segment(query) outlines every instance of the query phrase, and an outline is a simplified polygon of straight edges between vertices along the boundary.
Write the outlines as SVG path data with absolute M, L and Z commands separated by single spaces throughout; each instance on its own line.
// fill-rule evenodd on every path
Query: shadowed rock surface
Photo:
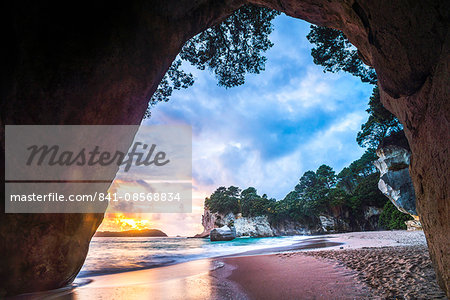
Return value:
M 317 233 L 317 229 L 308 228 L 303 224 L 286 220 L 277 224 L 271 224 L 267 216 L 244 217 L 240 214 L 235 215 L 231 213 L 226 214 L 212 213 L 209 209 L 205 208 L 202 217 L 202 225 L 204 229 L 202 233 L 196 235 L 193 237 L 201 238 L 208 237 L 211 231 L 219 227 L 225 226 L 233 222 L 237 237 L 249 236 L 254 237 L 268 237 L 285 235 L 299 235 Z
M 4 124 L 139 124 L 146 110 L 148 101 L 184 42 L 201 31 L 219 22 L 247 1 L 220 1 L 204 0 L 132 1 L 125 2 L 112 1 L 48 3 L 20 1 L 10 1 L 4 4 L 3 11 L 5 51 L 1 73 L 2 80 L 1 133 L 4 137 Z M 293 17 L 304 19 L 313 23 L 340 29 L 359 50 L 365 62 L 376 69 L 379 81 L 382 103 L 402 121 L 411 149 L 411 176 L 416 190 L 417 208 L 427 237 L 431 258 L 435 266 L 440 286 L 449 291 L 449 197 L 448 192 L 450 167 L 448 150 L 450 137 L 449 66 L 449 1 L 383 0 L 379 1 L 323 0 L 256 0 L 251 2 L 282 11 Z M 60 287 L 72 281 L 81 267 L 87 252 L 89 241 L 103 218 L 102 214 L 56 215 L 32 215 L 2 214 L 0 222 L 1 246 L 0 292 L 8 295 Z M 1 147 L 2 157 L 1 176 L 4 176 L 4 140 Z
M 379 188 L 401 212 L 409 214 L 417 220 L 418 218 L 418 214 L 416 210 L 416 199 L 413 184 L 409 172 L 410 157 L 411 153 L 406 138 L 402 131 L 387 138 L 382 142 L 377 151 L 377 154 L 379 158 L 374 164 L 380 172 L 380 179 L 378 185 Z
M 234 227 L 229 227 L 225 225 L 225 226 L 211 230 L 210 235 L 210 240 L 213 241 L 230 241 L 236 238 L 236 231 Z
M 196 238 L 203 238 L 208 237 L 211 231 L 217 228 L 233 223 L 235 228 L 237 237 L 241 237 L 245 236 L 256 237 L 288 236 L 293 235 L 311 235 L 327 233 L 353 231 L 376 230 L 378 225 L 378 220 L 381 210 L 374 207 L 367 207 L 364 211 L 364 224 L 355 224 L 355 227 L 351 227 L 341 216 L 328 216 L 322 215 L 316 220 L 308 222 L 301 222 L 292 220 L 288 218 L 271 222 L 268 216 L 264 215 L 256 216 L 249 216 L 243 217 L 241 213 L 237 214 L 229 213 L 225 214 L 217 213 L 213 213 L 206 207 L 202 216 L 203 232 L 194 236 Z

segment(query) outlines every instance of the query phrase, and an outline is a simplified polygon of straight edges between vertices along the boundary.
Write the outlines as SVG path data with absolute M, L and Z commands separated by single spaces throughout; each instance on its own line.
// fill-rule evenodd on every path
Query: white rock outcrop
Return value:
M 416 199 L 413 184 L 409 173 L 410 155 L 410 151 L 404 147 L 393 144 L 387 144 L 377 150 L 377 154 L 379 158 L 374 164 L 380 172 L 380 179 L 378 185 L 381 192 L 388 197 L 391 201 L 399 210 L 412 216 L 417 220 Z
M 255 237 L 266 237 L 286 235 L 299 235 L 317 233 L 321 232 L 321 230 L 315 230 L 313 231 L 307 228 L 303 225 L 297 222 L 288 221 L 280 222 L 275 225 L 271 224 L 267 216 L 244 217 L 240 214 L 235 215 L 231 213 L 224 215 L 216 213 L 211 213 L 209 210 L 205 209 L 202 219 L 202 223 L 204 230 L 201 234 L 197 234 L 195 237 L 203 238 L 208 236 L 213 229 L 232 224 L 236 232 L 236 237 L 248 236 Z
M 212 230 L 211 229 L 210 236 L 210 240 L 213 241 L 228 241 L 232 240 L 236 238 L 236 231 L 234 227 L 229 227 L 226 225 Z

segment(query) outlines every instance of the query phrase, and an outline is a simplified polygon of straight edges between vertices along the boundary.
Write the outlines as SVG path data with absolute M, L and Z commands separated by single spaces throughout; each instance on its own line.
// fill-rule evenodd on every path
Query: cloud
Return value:
M 355 142 L 356 134 L 366 117 L 365 110 L 372 87 L 347 74 L 323 73 L 322 68 L 313 64 L 310 54 L 311 46 L 305 37 L 309 30 L 309 24 L 286 16 L 279 16 L 275 22 L 275 30 L 271 37 L 274 47 L 268 51 L 266 70 L 259 75 L 247 75 L 245 85 L 229 89 L 218 87 L 213 74 L 188 67 L 195 77 L 195 85 L 187 90 L 175 91 L 169 103 L 161 103 L 152 109 L 152 118 L 143 122 L 147 124 L 170 124 L 179 123 L 192 125 L 193 138 L 193 214 L 161 214 L 158 224 L 170 234 L 187 233 L 192 234 L 199 230 L 204 199 L 219 186 L 235 185 L 243 188 L 253 186 L 270 197 L 281 199 L 291 190 L 305 171 L 317 169 L 323 163 L 330 165 L 338 172 L 346 165 L 360 156 L 363 151 Z

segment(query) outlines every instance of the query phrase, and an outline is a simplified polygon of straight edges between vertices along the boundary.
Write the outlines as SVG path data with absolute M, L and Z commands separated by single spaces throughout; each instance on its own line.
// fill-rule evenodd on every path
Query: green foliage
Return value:
M 228 188 L 222 187 L 218 188 L 210 197 L 205 199 L 205 207 L 214 212 L 226 214 L 231 212 L 235 214 L 240 213 L 245 217 L 267 216 L 272 223 L 278 223 L 287 220 L 299 221 L 305 224 L 313 224 L 317 223 L 321 214 L 332 215 L 342 218 L 347 218 L 347 222 L 364 222 L 364 209 L 368 206 L 383 207 L 386 202 L 386 198 L 378 189 L 379 174 L 374 167 L 372 163 L 376 156 L 373 151 L 369 149 L 357 160 L 344 169 L 336 176 L 334 171 L 330 166 L 322 165 L 315 171 L 309 171 L 305 172 L 294 189 L 285 196 L 283 200 L 268 199 L 266 195 L 260 196 L 254 187 L 250 187 L 241 191 L 236 187 L 232 186 Z M 389 212 L 389 217 L 396 212 L 394 212 Z
M 332 207 L 341 207 L 348 206 L 350 200 L 350 196 L 345 190 L 338 188 L 332 188 L 329 193 L 329 205 Z
M 376 149 L 383 138 L 393 132 L 402 130 L 403 129 L 397 118 L 382 106 L 379 90 L 376 85 L 377 79 L 374 69 L 365 65 L 358 55 L 357 49 L 352 45 L 341 31 L 335 29 L 311 25 L 311 30 L 307 37 L 310 42 L 316 46 L 311 51 L 315 64 L 323 66 L 325 72 L 337 72 L 342 70 L 360 78 L 364 82 L 375 84 L 372 95 L 369 101 L 369 107 L 367 110 L 369 117 L 366 123 L 361 126 L 361 130 L 357 136 L 357 141 L 360 146 L 369 148 Z
M 270 208 L 273 208 L 274 199 L 267 199 L 267 195 L 259 196 L 256 189 L 252 187 L 250 187 L 242 191 L 238 188 L 233 186 L 227 187 L 229 188 L 220 187 L 209 197 L 205 199 L 205 207 L 209 209 L 213 213 L 217 212 L 222 214 L 235 213 L 233 214 L 242 213 L 243 217 L 251 216 L 249 217 L 264 215 L 269 215 L 271 212 Z
M 287 218 L 300 221 L 307 220 L 316 220 L 320 214 L 329 214 L 327 215 L 339 214 L 344 211 L 351 212 L 353 219 L 363 219 L 363 209 L 368 206 L 383 207 L 386 197 L 379 191 L 378 186 L 379 174 L 373 164 L 376 156 L 373 150 L 369 149 L 363 154 L 361 158 L 353 162 L 350 166 L 345 168 L 336 176 L 334 170 L 330 167 L 326 165 L 321 165 L 316 172 L 312 171 L 307 171 L 300 179 L 294 190 L 289 193 L 283 200 L 277 202 L 277 206 L 274 210 L 275 214 L 274 219 Z
M 368 149 L 361 157 L 361 158 L 351 163 L 349 167 L 352 171 L 355 174 L 360 177 L 365 177 L 376 172 L 378 172 L 376 168 L 373 163 L 374 161 L 378 159 L 378 158 L 374 149 Z
M 287 215 L 296 220 L 302 220 L 315 218 L 321 213 L 328 212 L 331 208 L 345 205 L 347 201 L 348 197 L 347 193 L 343 190 L 335 187 L 337 178 L 333 169 L 326 165 L 321 165 L 316 172 L 312 171 L 308 171 L 300 178 L 299 182 L 295 187 L 294 191 L 290 192 L 282 201 L 287 202 L 283 209 L 287 209 Z
M 312 25 L 311 26 L 311 30 L 307 37 L 310 43 L 314 44 L 315 46 L 311 51 L 315 64 L 323 66 L 325 71 L 334 73 L 342 70 L 360 78 L 362 82 L 367 82 L 375 84 L 377 80 L 375 72 L 373 68 L 366 66 L 358 56 L 358 50 L 352 45 L 341 31 L 335 29 Z
M 337 187 L 345 191 L 350 194 L 354 192 L 361 179 L 370 175 L 378 172 L 373 163 L 377 158 L 374 149 L 368 149 L 362 156 L 361 158 L 351 163 L 349 167 L 345 167 L 337 176 Z
M 250 216 L 250 217 L 263 215 L 267 215 L 269 211 L 270 201 L 265 194 L 262 197 L 257 194 L 257 190 L 253 187 L 249 187 L 241 192 L 240 198 L 241 208 L 241 212 L 244 217 Z
M 269 207 L 268 210 L 268 214 L 269 218 L 272 223 L 278 223 L 284 220 L 295 219 L 293 220 L 297 219 L 297 216 L 290 215 L 290 212 L 294 210 L 291 209 L 291 205 L 295 203 L 297 196 L 298 195 L 294 192 L 290 192 L 285 198 L 284 200 L 276 201 L 272 202 Z
M 337 187 L 348 193 L 352 193 L 357 184 L 357 178 L 353 170 L 349 167 L 345 167 L 337 176 Z
M 355 217 L 361 216 L 363 212 L 363 208 L 369 206 L 382 207 L 386 201 L 386 197 L 381 192 L 378 188 L 379 174 L 373 163 L 377 158 L 374 149 L 368 149 L 361 157 L 361 158 L 353 162 L 339 173 L 337 177 L 338 182 L 336 186 L 346 192 L 350 196 L 347 199 L 347 205 L 351 210 Z
M 329 189 L 336 184 L 336 176 L 334 170 L 329 166 L 325 165 L 321 165 L 316 172 L 316 173 L 318 184 Z
M 379 222 L 381 226 L 387 229 L 393 230 L 396 229 L 405 229 L 407 228 L 405 222 L 406 221 L 414 219 L 409 215 L 404 213 L 403 213 L 396 208 L 394 204 L 389 200 L 388 200 L 384 206 L 383 211 L 380 216 Z
M 216 212 L 223 214 L 226 214 L 230 212 L 237 214 L 240 210 L 239 205 L 239 201 L 240 189 L 231 185 L 229 188 L 219 187 L 210 197 L 205 199 L 205 207 L 209 208 L 211 212 L 215 213 Z
M 386 197 L 381 192 L 378 187 L 379 173 L 373 173 L 365 177 L 360 180 L 353 194 L 360 206 L 369 206 L 382 207 L 386 201 Z
M 306 193 L 307 189 L 312 187 L 316 185 L 317 181 L 317 177 L 314 171 L 308 171 L 304 173 L 304 174 L 300 179 L 298 184 L 295 187 L 295 192 L 297 192 L 300 196 L 304 196 L 304 193 Z
M 392 133 L 401 131 L 403 128 L 398 119 L 383 106 L 380 99 L 380 95 L 378 86 L 375 86 L 369 101 L 369 108 L 366 110 L 369 114 L 369 119 L 361 127 L 361 131 L 358 132 L 356 141 L 361 147 L 365 147 L 373 149 L 377 149 L 378 145 L 384 138 Z
M 231 15 L 223 22 L 200 33 L 185 43 L 179 55 L 181 59 L 175 60 L 164 77 L 150 101 L 146 116 L 150 117 L 150 108 L 159 102 L 167 102 L 172 94 L 173 90 L 190 87 L 194 82 L 193 76 L 180 69 L 182 60 L 186 61 L 201 70 L 208 69 L 214 73 L 218 81 L 218 85 L 228 88 L 244 84 L 246 72 L 258 74 L 265 69 L 266 57 L 262 54 L 273 46 L 269 36 L 273 29 L 272 21 L 280 12 L 252 5 L 245 5 Z
M 300 179 L 294 190 L 298 195 L 296 204 L 291 206 L 297 211 L 289 213 L 297 218 L 301 218 L 307 215 L 316 215 L 325 209 L 327 204 L 329 186 L 333 184 L 335 179 L 334 171 L 328 166 L 322 164 L 316 172 L 312 171 L 307 171 Z
M 388 228 L 404 228 L 404 221 L 410 217 L 398 211 L 378 189 L 379 174 L 372 162 L 377 159 L 375 150 L 382 139 L 393 132 L 401 131 L 402 127 L 398 120 L 381 105 L 379 87 L 375 86 L 369 102 L 369 119 L 362 127 L 357 137 L 358 145 L 367 148 L 366 152 L 337 175 L 331 167 L 322 164 L 316 171 L 306 171 L 293 190 L 282 200 L 267 199 L 267 195 L 259 196 L 255 188 L 251 187 L 241 192 L 235 187 L 226 188 L 222 187 L 215 191 L 205 202 L 205 206 L 210 208 L 212 212 L 233 213 L 241 212 L 243 216 L 267 215 L 273 223 L 289 219 L 301 221 L 317 221 L 320 214 L 345 214 L 358 224 L 364 218 L 363 211 L 368 206 L 385 207 L 380 224 Z M 246 7 L 238 15 L 234 15 L 227 21 L 199 35 L 185 45 L 181 57 L 201 69 L 209 68 L 215 73 L 220 85 L 230 87 L 244 83 L 245 72 L 257 73 L 264 68 L 265 58 L 260 55 L 272 45 L 266 36 L 272 31 L 270 22 L 276 14 L 270 11 Z M 373 69 L 365 66 L 358 56 L 358 52 L 340 31 L 312 25 L 307 38 L 316 46 L 312 50 L 312 55 L 316 64 L 324 66 L 324 70 L 330 72 L 345 71 L 357 76 L 364 82 L 376 84 L 376 75 Z M 262 26 L 258 32 L 258 25 Z M 240 33 L 236 34 L 236 27 Z
M 167 102 L 172 94 L 173 90 L 185 89 L 193 85 L 194 82 L 193 75 L 184 71 L 180 69 L 182 62 L 180 59 L 176 59 L 169 68 L 152 97 L 149 103 L 149 107 L 146 112 L 145 118 L 150 118 L 151 114 L 150 108 L 155 105 L 159 102 Z
M 245 82 L 245 73 L 258 73 L 264 69 L 266 58 L 261 54 L 269 49 L 273 45 L 268 37 L 273 29 L 271 21 L 280 13 L 269 9 L 251 5 L 246 5 L 237 11 L 220 24 L 206 30 L 188 41 L 183 48 L 180 54 L 181 58 L 188 61 L 193 65 L 202 70 L 208 68 L 216 74 L 219 86 L 231 87 L 241 85 Z

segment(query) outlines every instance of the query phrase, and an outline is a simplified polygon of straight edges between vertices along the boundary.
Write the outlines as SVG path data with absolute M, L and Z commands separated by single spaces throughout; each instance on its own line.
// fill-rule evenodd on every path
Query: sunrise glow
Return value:
M 132 216 L 134 217 L 127 216 L 121 213 L 109 213 L 111 214 L 106 214 L 104 220 L 99 228 L 100 231 L 116 231 L 137 230 L 150 229 L 152 224 L 151 224 L 150 220 Z

